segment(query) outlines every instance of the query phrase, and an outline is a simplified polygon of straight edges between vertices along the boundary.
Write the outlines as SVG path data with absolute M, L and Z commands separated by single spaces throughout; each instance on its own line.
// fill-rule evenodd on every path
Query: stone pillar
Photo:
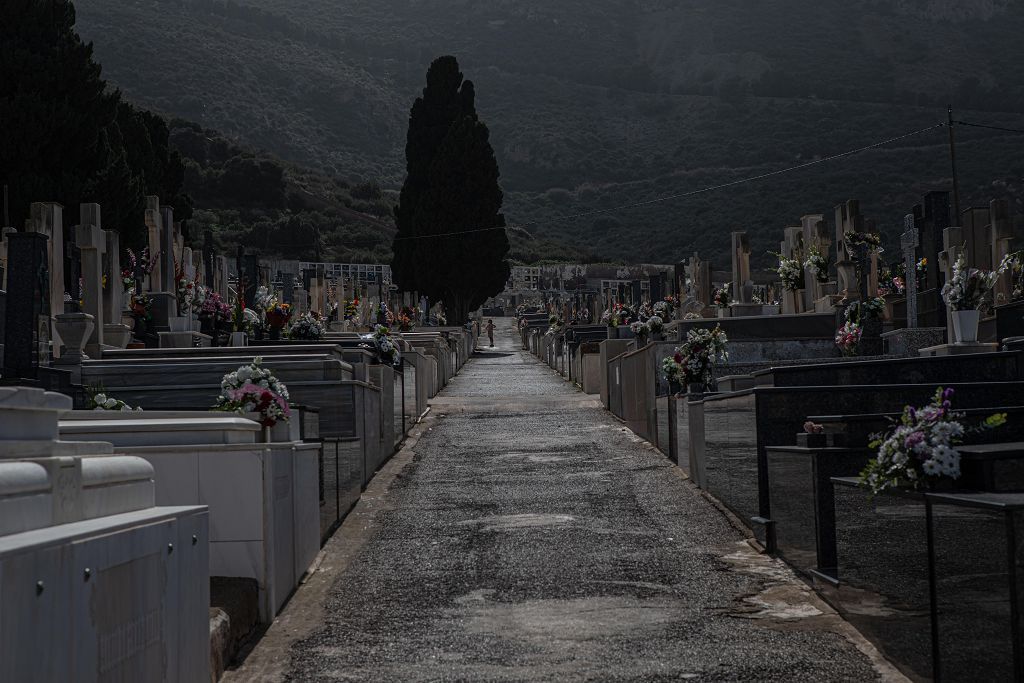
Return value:
M 907 328 L 914 328 L 918 327 L 917 279 L 916 275 L 917 249 L 919 245 L 919 235 L 915 225 L 915 218 L 913 214 L 908 214 L 904 220 L 905 231 L 901 236 L 901 246 L 906 270 L 905 287 L 907 314 Z
M 228 259 L 224 256 L 216 256 L 215 261 L 214 288 L 217 293 L 219 293 L 223 300 L 234 306 L 234 304 L 229 294 L 228 279 Z
M 86 353 L 92 357 L 99 357 L 101 348 L 104 343 L 103 324 L 105 320 L 103 305 L 104 294 L 103 279 L 103 262 L 107 240 L 101 225 L 100 204 L 91 203 L 80 205 L 80 224 L 76 229 L 76 241 L 81 253 L 81 274 L 84 284 L 82 311 L 92 316 L 95 324 L 85 343 Z M 116 286 L 114 282 L 109 282 L 110 287 Z

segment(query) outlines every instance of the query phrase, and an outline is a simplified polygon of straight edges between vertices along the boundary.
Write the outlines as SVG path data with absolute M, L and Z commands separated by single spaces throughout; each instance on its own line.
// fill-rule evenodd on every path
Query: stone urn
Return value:
M 125 349 L 132 338 L 132 328 L 124 324 L 104 324 L 104 343 L 119 349 Z
M 980 310 L 955 310 L 950 312 L 951 317 L 955 343 L 976 343 L 978 336 L 978 330 L 980 319 Z
M 89 314 L 78 312 L 76 313 L 64 313 L 54 316 L 54 323 L 58 336 L 64 343 L 64 349 L 58 362 L 60 364 L 79 364 L 84 360 L 88 359 L 83 350 L 89 337 L 95 326 L 94 317 Z

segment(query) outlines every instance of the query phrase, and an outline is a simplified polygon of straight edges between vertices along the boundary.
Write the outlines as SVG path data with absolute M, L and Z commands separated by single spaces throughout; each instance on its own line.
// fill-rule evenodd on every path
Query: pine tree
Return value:
M 417 290 L 434 301 L 443 299 L 450 322 L 460 324 L 489 297 L 502 292 L 510 271 L 506 256 L 510 248 L 501 211 L 503 195 L 498 183 L 499 172 L 486 125 L 479 121 L 475 108 L 475 93 L 472 81 L 464 80 L 455 57 L 445 56 L 434 61 L 427 72 L 427 86 L 412 107 L 406 149 L 407 175 L 396 211 L 397 234 L 394 243 L 393 274 L 398 285 L 408 291 Z

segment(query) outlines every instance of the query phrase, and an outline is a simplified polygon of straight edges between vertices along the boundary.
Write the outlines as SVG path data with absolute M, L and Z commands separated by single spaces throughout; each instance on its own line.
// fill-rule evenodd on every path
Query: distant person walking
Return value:
M 494 346 L 494 334 L 495 326 L 492 319 L 489 319 L 485 328 L 489 339 L 489 346 L 492 347 Z

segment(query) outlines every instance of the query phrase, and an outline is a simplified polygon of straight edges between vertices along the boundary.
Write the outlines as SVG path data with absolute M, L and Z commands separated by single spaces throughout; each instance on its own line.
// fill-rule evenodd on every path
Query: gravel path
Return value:
M 659 453 L 627 432 L 590 397 L 584 396 L 518 347 L 511 320 L 498 320 L 497 347 L 473 359 L 433 404 L 431 420 L 406 463 L 379 497 L 382 503 L 361 526 L 366 538 L 325 589 L 315 624 L 279 658 L 286 681 L 866 681 L 878 676 L 856 635 L 780 564 L 753 551 L 737 530 Z M 231 680 L 264 680 L 243 668 Z M 303 611 L 301 588 L 289 610 Z

